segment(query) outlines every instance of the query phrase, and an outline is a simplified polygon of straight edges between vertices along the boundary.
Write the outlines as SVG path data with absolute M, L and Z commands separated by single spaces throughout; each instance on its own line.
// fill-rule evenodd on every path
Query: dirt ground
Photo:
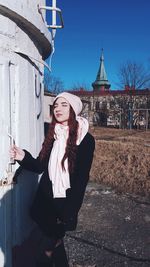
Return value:
M 143 195 L 150 195 L 150 131 L 132 130 L 127 130 L 104 128 L 98 128 L 93 128 L 90 130 L 95 138 L 96 142 L 96 146 L 94 158 L 90 178 L 93 181 L 108 185 L 116 189 L 120 192 L 128 192 Z
M 97 183 L 91 182 L 88 185 L 83 205 L 80 211 L 78 226 L 76 232 L 68 232 L 68 233 L 65 239 L 65 243 L 70 264 L 70 267 L 105 267 L 146 267 L 150 266 L 150 199 L 145 197 L 141 197 L 131 194 L 119 194 L 109 187 L 101 185 Z
M 83 205 L 80 211 L 78 226 L 76 231 L 68 233 L 65 240 L 70 266 L 71 267 L 125 267 L 150 267 L 150 131 L 125 130 L 102 128 L 93 128 L 89 130 L 94 135 L 96 142 L 96 147 L 92 169 L 90 175 L 90 182 L 88 185 Z

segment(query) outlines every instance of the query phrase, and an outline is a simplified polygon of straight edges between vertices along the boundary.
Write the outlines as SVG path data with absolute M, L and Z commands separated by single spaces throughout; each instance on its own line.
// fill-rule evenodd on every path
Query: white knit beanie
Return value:
M 62 97 L 66 99 L 69 103 L 73 109 L 77 117 L 77 115 L 79 115 L 82 110 L 82 103 L 79 97 L 73 94 L 67 92 L 63 92 L 59 94 L 58 94 L 54 100 L 54 102 L 57 98 Z

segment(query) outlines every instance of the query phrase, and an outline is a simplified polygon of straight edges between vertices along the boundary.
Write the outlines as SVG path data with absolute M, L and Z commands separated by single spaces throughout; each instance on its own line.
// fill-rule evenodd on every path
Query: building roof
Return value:
M 83 90 L 83 87 L 82 90 L 68 91 L 69 92 L 78 96 L 85 97 L 83 96 L 87 97 L 86 96 L 88 97 L 93 96 L 106 96 L 113 95 L 111 96 L 122 95 L 134 95 L 132 96 L 139 95 L 150 95 L 150 88 L 143 89 L 129 90 L 131 91 L 123 90 L 117 90 L 101 91 L 93 91 L 93 90 L 91 91 Z
M 44 90 L 44 94 L 45 96 L 56 97 L 56 94 L 52 92 L 50 92 L 46 90 Z

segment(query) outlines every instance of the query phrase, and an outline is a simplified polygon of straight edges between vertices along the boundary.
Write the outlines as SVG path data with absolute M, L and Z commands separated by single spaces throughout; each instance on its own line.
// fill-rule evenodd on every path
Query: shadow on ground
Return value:
M 142 197 L 130 195 L 131 194 L 119 194 L 112 190 L 111 188 L 94 183 L 89 183 L 86 192 L 83 205 L 80 211 L 78 226 L 76 232 L 68 232 L 65 240 L 65 244 L 67 249 L 70 265 L 76 267 L 82 266 L 95 267 L 150 267 L 150 199 Z

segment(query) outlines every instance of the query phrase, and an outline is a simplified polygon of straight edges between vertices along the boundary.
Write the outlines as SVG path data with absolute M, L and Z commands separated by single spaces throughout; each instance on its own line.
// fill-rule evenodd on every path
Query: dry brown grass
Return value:
M 89 131 L 95 136 L 96 142 L 96 148 L 95 152 L 94 159 L 91 171 L 91 179 L 100 183 L 109 185 L 115 188 L 121 192 L 126 192 L 138 194 L 143 195 L 150 195 L 150 131 L 123 130 L 119 129 L 99 128 L 93 128 Z

